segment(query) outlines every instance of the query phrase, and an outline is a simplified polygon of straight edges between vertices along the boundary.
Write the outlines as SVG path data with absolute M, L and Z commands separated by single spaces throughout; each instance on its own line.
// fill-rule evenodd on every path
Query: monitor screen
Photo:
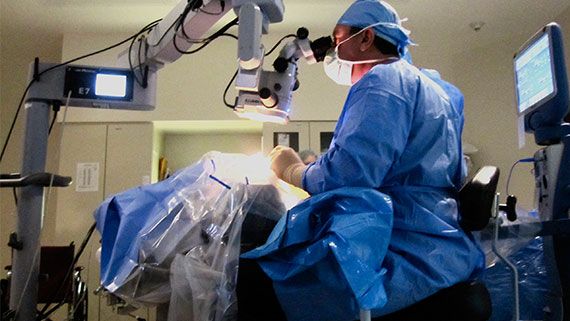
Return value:
M 97 96 L 126 97 L 127 87 L 127 76 L 118 74 L 107 74 L 97 73 L 96 78 L 95 91 Z
M 552 65 L 552 59 L 550 47 L 550 39 L 548 33 L 545 33 L 537 39 L 525 50 L 515 58 L 515 70 L 516 86 L 518 102 L 518 112 L 522 114 L 550 95 L 555 92 L 555 80 Z

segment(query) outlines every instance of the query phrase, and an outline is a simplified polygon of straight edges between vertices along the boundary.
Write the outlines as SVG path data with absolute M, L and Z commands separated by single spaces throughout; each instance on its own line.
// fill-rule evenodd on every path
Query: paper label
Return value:
M 519 149 L 521 149 L 525 146 L 526 142 L 526 137 L 524 125 L 524 115 L 518 117 L 518 143 Z
M 278 133 L 278 139 L 277 137 L 278 145 L 280 145 L 290 147 L 290 135 L 287 133 Z
M 78 163 L 77 166 L 76 176 L 74 184 L 75 184 L 75 190 L 78 192 L 97 192 L 99 185 L 99 163 Z

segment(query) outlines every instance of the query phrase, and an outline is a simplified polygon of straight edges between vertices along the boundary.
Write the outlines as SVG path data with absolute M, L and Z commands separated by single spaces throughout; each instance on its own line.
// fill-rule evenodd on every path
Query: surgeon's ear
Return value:
M 363 31 L 363 34 L 360 46 L 360 51 L 365 51 L 369 49 L 370 47 L 374 45 L 375 34 L 373 30 L 369 28 Z

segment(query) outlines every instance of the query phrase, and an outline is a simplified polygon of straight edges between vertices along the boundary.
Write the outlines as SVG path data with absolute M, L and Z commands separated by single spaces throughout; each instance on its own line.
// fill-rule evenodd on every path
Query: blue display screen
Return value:
M 555 89 L 554 82 L 554 76 L 552 66 L 552 59 L 550 47 L 550 38 L 546 33 L 539 38 L 519 56 L 515 59 L 516 86 L 518 101 L 518 109 L 519 113 L 523 113 L 540 102 L 545 98 L 554 93 Z

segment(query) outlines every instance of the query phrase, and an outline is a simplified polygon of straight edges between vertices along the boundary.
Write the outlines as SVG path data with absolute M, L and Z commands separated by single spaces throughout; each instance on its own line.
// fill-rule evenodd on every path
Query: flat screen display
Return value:
M 75 98 L 87 100 L 94 100 L 131 101 L 134 93 L 132 72 L 128 69 L 104 68 L 81 66 L 67 66 L 65 74 L 65 81 L 64 90 L 61 97 L 67 97 L 68 93 L 71 92 L 71 98 Z
M 125 97 L 127 90 L 127 75 L 107 74 L 98 73 L 96 76 L 95 92 L 97 96 L 120 97 Z
M 515 60 L 515 71 L 516 87 L 518 103 L 518 112 L 521 114 L 530 109 L 547 97 L 555 92 L 554 76 L 552 64 L 553 63 L 550 47 L 550 40 L 549 36 L 546 32 L 518 56 Z

